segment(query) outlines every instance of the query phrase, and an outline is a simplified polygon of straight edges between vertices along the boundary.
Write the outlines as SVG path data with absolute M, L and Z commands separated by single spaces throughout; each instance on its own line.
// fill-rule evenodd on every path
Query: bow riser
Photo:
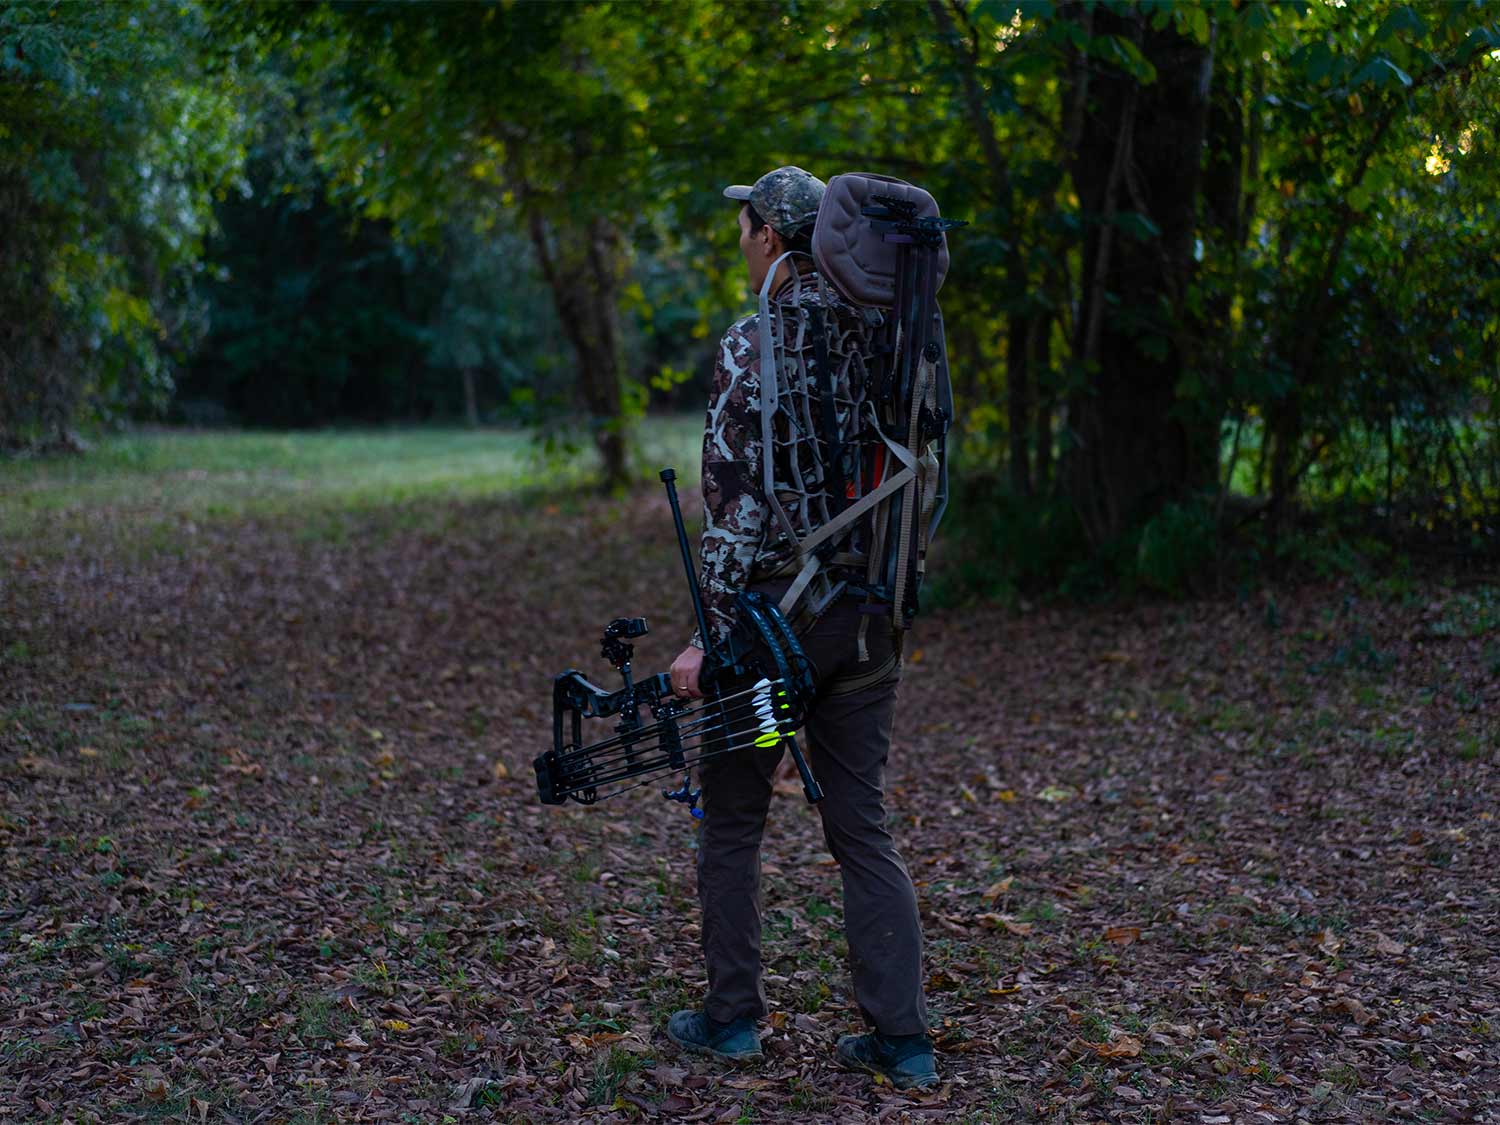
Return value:
M 540 800 L 545 804 L 594 803 L 644 783 L 651 778 L 686 770 L 716 755 L 750 749 L 788 749 L 797 764 L 810 802 L 823 796 L 794 738 L 815 690 L 813 671 L 794 634 L 773 603 L 756 593 L 742 593 L 736 598 L 741 626 L 731 642 L 718 647 L 706 661 L 700 682 L 708 695 L 699 703 L 676 698 L 665 673 L 632 684 L 624 661 L 625 687 L 610 693 L 572 669 L 554 679 L 554 747 L 534 760 Z M 614 717 L 621 716 L 613 734 L 584 745 L 584 720 Z M 685 785 L 673 798 L 693 801 Z M 641 721 L 642 707 L 650 711 L 651 722 Z

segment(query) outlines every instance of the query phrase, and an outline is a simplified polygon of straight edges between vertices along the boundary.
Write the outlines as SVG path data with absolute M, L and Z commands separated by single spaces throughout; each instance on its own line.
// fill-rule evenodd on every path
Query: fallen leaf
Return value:
M 1139 1056 L 1142 1050 L 1142 1041 L 1136 1038 L 1128 1035 L 1121 1034 L 1111 1041 L 1093 1046 L 1094 1052 L 1102 1058 L 1131 1058 Z
M 1064 1066 L 1068 1065 L 1094 1050 L 1096 1046 L 1079 1037 L 1074 1037 L 1057 1052 L 1052 1061 Z
M 1038 799 L 1052 803 L 1056 803 L 1069 799 L 1073 796 L 1072 790 L 1055 785 L 1046 787 L 1036 794 Z
M 1132 943 L 1141 937 L 1141 928 L 1137 926 L 1114 926 L 1107 929 L 1103 935 L 1104 941 L 1125 945 Z
M 984 891 L 984 896 L 986 899 L 993 900 L 1009 891 L 1014 882 L 1014 876 L 1007 876 L 1007 877 L 993 884 Z
M 1406 946 L 1377 931 L 1374 935 L 1376 951 L 1384 955 L 1391 956 L 1402 955 L 1406 950 Z
M 665 1065 L 658 1065 L 648 1073 L 658 1085 L 669 1088 L 681 1086 L 686 1076 L 686 1069 Z
M 956 989 L 961 985 L 961 980 L 942 968 L 935 970 L 929 975 L 928 988 L 933 991 L 942 991 Z
M 396 1031 L 406 1031 L 410 1029 L 410 1024 L 406 1021 L 398 1019 L 387 1019 L 382 1022 L 382 1026 L 389 1030 Z
M 453 1097 L 449 1104 L 448 1109 L 455 1112 L 469 1109 L 473 1100 L 489 1083 L 489 1078 L 480 1076 L 468 1079 L 456 1089 Z
M 1376 1022 L 1378 1017 L 1367 1010 L 1361 1002 L 1354 998 L 1346 996 L 1341 998 L 1329 1006 L 1331 1010 L 1345 1012 L 1359 1027 L 1366 1027 Z
M 1003 929 L 1012 934 L 1019 936 L 1026 936 L 1031 933 L 1034 924 L 1029 922 L 1017 922 L 1008 916 L 995 913 L 983 913 L 975 918 L 981 925 L 991 929 Z
M 502 760 L 496 760 L 492 768 L 492 772 L 494 780 L 504 780 L 509 778 L 510 772 L 507 765 Z

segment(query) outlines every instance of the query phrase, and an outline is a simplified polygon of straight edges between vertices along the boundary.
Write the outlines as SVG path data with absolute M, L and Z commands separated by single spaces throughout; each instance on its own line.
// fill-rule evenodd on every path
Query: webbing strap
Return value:
M 919 473 L 914 464 L 912 478 L 903 498 L 892 614 L 893 626 L 898 630 L 906 627 L 903 616 L 912 544 L 912 529 L 917 510 L 924 502 L 920 485 L 925 473 Z M 935 364 L 924 357 L 919 364 L 912 399 L 909 422 L 909 444 L 914 447 L 919 443 L 920 410 L 935 395 Z
M 799 555 L 805 559 L 797 578 L 782 599 L 779 607 L 783 615 L 789 615 L 795 602 L 820 568 L 821 561 L 815 551 L 817 544 L 860 516 L 897 489 L 906 485 L 915 479 L 918 469 L 916 461 L 907 457 L 913 462 L 883 483 L 879 488 L 848 508 L 839 516 L 797 544 Z
M 778 404 L 779 384 L 770 301 L 770 292 L 780 265 L 791 257 L 794 252 L 789 251 L 779 256 L 770 266 L 759 292 L 759 395 L 761 407 L 762 471 L 764 493 L 768 504 L 786 536 L 794 543 L 797 538 L 796 530 L 775 493 L 772 419 Z M 800 291 L 801 280 L 794 266 L 793 274 Z
M 872 520 L 873 525 L 870 546 L 866 579 L 867 585 L 872 587 L 880 580 L 885 563 L 885 547 L 888 528 L 889 508 L 884 506 L 877 509 Z
M 918 540 L 917 572 L 919 577 L 925 575 L 925 557 L 927 552 L 932 514 L 937 505 L 941 464 L 933 448 L 935 442 L 930 444 L 919 460 L 918 479 L 918 494 L 921 498 L 920 522 L 917 530 Z
M 779 606 L 782 613 L 789 616 L 796 601 L 816 574 L 821 564 L 815 549 L 822 542 L 847 527 L 898 489 L 909 485 L 915 481 L 920 470 L 919 462 L 910 451 L 892 440 L 881 430 L 872 405 L 867 403 L 875 431 L 892 453 L 903 465 L 902 469 L 889 477 L 876 489 L 859 500 L 797 544 L 798 555 L 805 559 L 797 578 L 782 599 Z M 868 619 L 866 615 L 859 632 L 859 663 L 868 661 L 866 641 Z
M 751 581 L 772 580 L 796 576 L 800 573 L 803 563 L 800 557 L 794 555 L 770 572 L 752 571 Z M 823 560 L 825 565 L 850 567 L 863 569 L 867 562 L 867 556 L 862 552 L 840 551 Z
M 820 561 L 816 555 L 808 555 L 796 578 L 781 599 L 778 607 L 783 616 L 790 615 L 794 606 L 819 569 Z
M 892 493 L 915 478 L 917 471 L 917 458 L 910 450 L 889 438 L 880 428 L 874 413 L 873 405 L 866 402 L 875 431 L 890 451 L 904 465 L 900 471 L 888 477 L 878 488 L 862 497 L 833 519 L 796 544 L 799 554 L 808 554 L 826 539 L 848 527 Z
M 825 452 L 824 479 L 831 497 L 832 512 L 836 515 L 842 511 L 846 503 L 846 484 L 843 471 L 844 451 L 842 431 L 838 420 L 833 373 L 830 369 L 827 316 L 829 304 L 827 289 L 820 273 L 817 278 L 820 304 L 811 311 L 810 321 L 815 334 L 814 350 L 818 371 L 817 376 L 820 404 L 820 425 Z
M 824 687 L 822 693 L 824 697 L 833 697 L 853 693 L 875 685 L 889 679 L 893 674 L 899 674 L 901 659 L 899 653 L 893 651 L 888 659 L 872 670 L 839 678 Z M 865 616 L 862 626 L 869 621 L 869 617 Z M 867 654 L 861 662 L 868 662 Z

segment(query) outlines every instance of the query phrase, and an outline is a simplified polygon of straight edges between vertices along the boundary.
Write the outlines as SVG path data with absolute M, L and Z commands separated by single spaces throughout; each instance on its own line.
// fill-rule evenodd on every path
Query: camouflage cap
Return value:
M 753 186 L 733 185 L 724 189 L 723 195 L 728 199 L 749 202 L 756 212 L 775 230 L 784 237 L 791 237 L 815 220 L 825 189 L 824 182 L 797 166 L 782 166 L 760 177 Z

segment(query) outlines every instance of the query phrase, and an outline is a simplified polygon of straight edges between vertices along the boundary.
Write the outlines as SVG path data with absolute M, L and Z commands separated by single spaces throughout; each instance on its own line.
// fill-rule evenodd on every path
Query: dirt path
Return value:
M 287 523 L 196 527 L 172 553 L 129 562 L 78 543 L 63 564 L 5 547 L 0 630 L 0 1119 L 257 1121 L 486 1119 L 1267 1121 L 1500 1120 L 1500 800 L 1500 591 L 1334 589 L 1131 610 L 943 611 L 925 616 L 910 652 L 890 779 L 895 828 L 922 895 L 943 1089 L 911 1098 L 830 1067 L 833 1039 L 857 1026 L 842 965 L 838 877 L 812 815 L 793 791 L 777 801 L 765 856 L 768 966 L 774 1004 L 762 1067 L 728 1072 L 677 1055 L 660 1032 L 666 1014 L 701 995 L 690 821 L 679 807 L 639 793 L 594 810 L 539 806 L 528 762 L 550 740 L 548 677 L 570 665 L 604 678 L 596 636 L 611 616 L 645 614 L 656 631 L 638 648 L 638 668 L 664 668 L 689 626 L 664 501 L 645 493 L 606 513 L 478 503 L 456 510 L 445 535 L 410 530 L 392 514 L 361 517 L 338 542 L 308 541 Z

